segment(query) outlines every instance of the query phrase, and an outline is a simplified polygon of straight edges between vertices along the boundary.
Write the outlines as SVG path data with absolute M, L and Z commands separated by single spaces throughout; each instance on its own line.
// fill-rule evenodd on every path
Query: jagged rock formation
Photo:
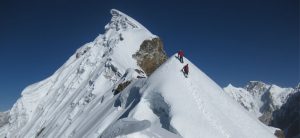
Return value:
M 276 138 L 285 138 L 284 132 L 281 130 L 276 130 L 274 134 L 276 134 L 274 135 L 278 137 Z
M 271 122 L 271 126 L 277 127 L 283 130 L 284 130 L 286 138 L 299 138 L 300 136 L 300 86 L 299 84 L 298 86 L 295 90 L 296 92 L 290 96 L 289 97 L 287 101 L 280 109 L 273 112 L 273 118 Z
M 145 40 L 141 45 L 139 51 L 136 52 L 133 56 L 137 61 L 138 65 L 145 71 L 148 76 L 155 71 L 156 67 L 157 68 L 163 63 L 167 60 L 167 56 L 163 48 L 163 44 L 160 38 L 155 38 L 151 40 Z

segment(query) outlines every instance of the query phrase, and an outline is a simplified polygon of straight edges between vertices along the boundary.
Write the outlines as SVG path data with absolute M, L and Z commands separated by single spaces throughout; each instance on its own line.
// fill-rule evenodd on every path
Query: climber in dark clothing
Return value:
M 184 53 L 182 50 L 179 50 L 178 53 L 178 57 L 181 63 L 183 63 L 183 59 Z
M 183 70 L 182 70 L 184 74 L 184 75 L 186 78 L 189 72 L 189 67 L 187 63 L 183 68 Z

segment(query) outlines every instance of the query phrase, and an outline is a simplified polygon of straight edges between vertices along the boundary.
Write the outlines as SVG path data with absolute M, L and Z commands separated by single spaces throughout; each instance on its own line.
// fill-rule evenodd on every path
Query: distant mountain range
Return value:
M 223 89 L 227 93 L 241 105 L 253 115 L 257 117 L 260 121 L 267 125 L 276 127 L 284 130 L 286 136 L 290 138 L 293 137 L 300 137 L 300 130 L 299 126 L 300 116 L 300 98 L 299 100 L 300 91 L 299 90 L 300 84 L 294 88 L 282 88 L 276 85 L 272 84 L 267 84 L 263 82 L 259 81 L 251 81 L 244 87 L 236 87 L 230 84 Z

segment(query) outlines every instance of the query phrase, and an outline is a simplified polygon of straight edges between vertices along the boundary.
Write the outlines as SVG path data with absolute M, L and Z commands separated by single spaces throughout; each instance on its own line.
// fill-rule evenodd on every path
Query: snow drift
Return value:
M 157 37 L 136 21 L 120 11 L 111 10 L 113 16 L 109 24 L 105 26 L 105 33 L 99 36 L 92 42 L 88 43 L 77 50 L 75 54 L 71 56 L 69 60 L 50 77 L 42 81 L 27 87 L 22 93 L 22 97 L 17 101 L 11 110 L 9 123 L 0 128 L 0 136 L 9 138 L 20 137 L 24 138 L 41 137 L 72 137 L 76 138 L 87 137 L 99 137 L 103 138 L 118 137 L 178 137 L 195 138 L 199 137 L 222 138 L 254 138 L 265 138 L 274 137 L 271 131 L 256 119 L 252 117 L 239 105 L 233 100 L 213 81 L 187 59 L 183 59 L 190 65 L 190 73 L 188 78 L 184 77 L 181 71 L 183 66 L 175 56 L 171 57 L 147 78 L 147 74 L 137 63 L 137 59 L 132 57 L 139 49 L 141 44 L 146 40 L 151 40 Z

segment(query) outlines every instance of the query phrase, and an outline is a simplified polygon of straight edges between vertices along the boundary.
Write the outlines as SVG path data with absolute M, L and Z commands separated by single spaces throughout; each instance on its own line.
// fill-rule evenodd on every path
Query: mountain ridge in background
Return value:
M 300 117 L 300 106 L 299 93 L 300 93 L 299 89 L 300 83 L 294 88 L 282 88 L 274 84 L 267 84 L 263 82 L 259 81 L 250 81 L 247 85 L 242 88 L 236 87 L 231 84 L 224 88 L 224 91 L 227 93 L 241 105 L 254 116 L 255 116 L 262 122 L 267 125 L 279 128 L 283 130 L 286 137 L 289 138 L 296 138 L 300 136 L 300 127 L 299 123 Z

